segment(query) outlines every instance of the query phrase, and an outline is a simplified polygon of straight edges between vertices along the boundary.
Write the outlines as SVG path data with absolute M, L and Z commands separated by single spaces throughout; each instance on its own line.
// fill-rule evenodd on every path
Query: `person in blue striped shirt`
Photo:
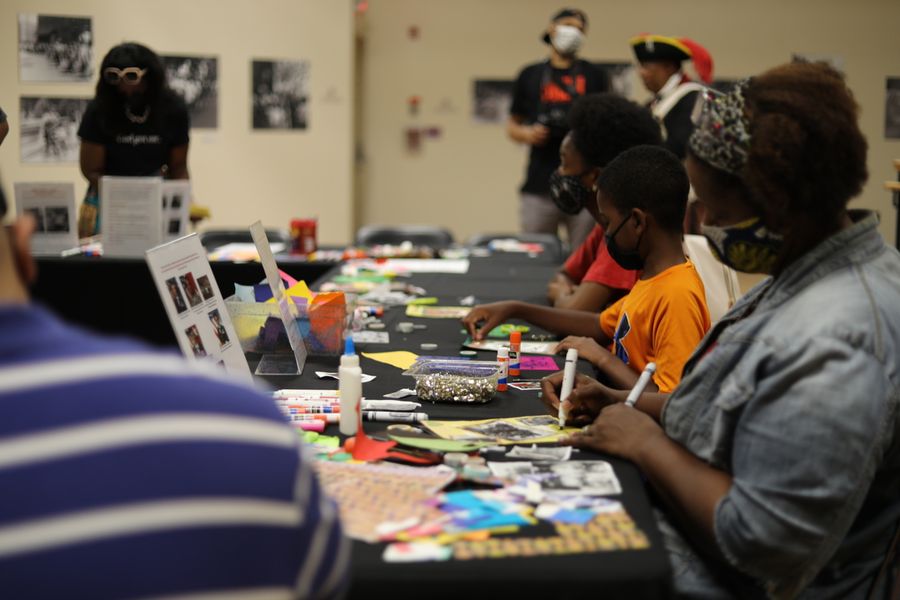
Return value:
M 149 350 L 136 342 L 99 337 L 65 324 L 28 301 L 27 286 L 35 277 L 35 267 L 27 248 L 33 223 L 21 218 L 0 232 L 0 598 L 212 598 L 257 599 L 338 597 L 346 591 L 350 544 L 341 532 L 335 505 L 322 491 L 297 435 L 268 398 L 225 376 L 218 369 Z

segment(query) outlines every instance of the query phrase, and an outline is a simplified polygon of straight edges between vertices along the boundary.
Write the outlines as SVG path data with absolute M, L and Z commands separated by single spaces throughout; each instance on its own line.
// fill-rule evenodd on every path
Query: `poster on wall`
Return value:
M 844 61 L 843 57 L 839 56 L 815 53 L 804 53 L 794 52 L 791 56 L 791 61 L 794 63 L 816 63 L 820 62 L 825 63 L 842 73 L 844 72 Z
M 594 65 L 607 73 L 611 86 L 611 91 L 629 99 L 634 98 L 634 84 L 637 78 L 636 68 L 634 64 L 629 62 L 598 62 Z
M 900 77 L 887 77 L 886 82 L 885 111 L 885 138 L 890 139 L 900 139 Z
M 309 61 L 290 61 L 252 60 L 252 129 L 306 129 L 308 125 L 309 75 L 310 67 Z
M 715 78 L 709 87 L 718 92 L 725 94 L 731 92 L 739 80 L 737 79 L 733 79 Z
M 204 128 L 215 129 L 218 125 L 218 59 L 214 57 L 161 55 L 166 72 L 168 84 L 184 101 L 188 108 L 192 128 Z
M 19 68 L 20 80 L 24 82 L 84 82 L 92 79 L 93 45 L 92 23 L 90 17 L 57 16 L 33 14 L 18 14 L 19 36 Z
M 504 124 L 508 118 L 512 100 L 514 80 L 474 80 L 473 120 L 478 123 Z
M 84 110 L 90 100 L 86 98 L 39 97 L 20 97 L 20 155 L 23 163 L 73 163 L 78 161 L 80 145 L 77 133 Z

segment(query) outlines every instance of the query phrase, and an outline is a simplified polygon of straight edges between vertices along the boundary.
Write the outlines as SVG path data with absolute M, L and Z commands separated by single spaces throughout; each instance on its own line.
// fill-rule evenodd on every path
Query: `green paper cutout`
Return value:
M 505 323 L 507 324 L 502 324 L 494 328 L 489 332 L 487 337 L 492 338 L 508 338 L 511 333 L 515 331 L 518 331 L 522 333 L 526 333 L 530 331 L 530 327 L 526 325 L 520 325 Z
M 401 436 L 389 434 L 390 438 L 400 444 L 409 447 L 441 452 L 473 452 L 489 444 L 456 440 L 449 440 L 438 438 L 414 437 Z

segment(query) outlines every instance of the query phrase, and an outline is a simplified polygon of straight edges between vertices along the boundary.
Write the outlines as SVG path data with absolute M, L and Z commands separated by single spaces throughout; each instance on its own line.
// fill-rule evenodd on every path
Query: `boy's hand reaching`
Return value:
M 513 316 L 514 306 L 513 302 L 507 301 L 493 303 L 475 306 L 461 321 L 474 341 L 483 340 L 493 328 L 504 323 Z
M 572 336 L 568 336 L 557 345 L 554 351 L 556 353 L 562 353 L 571 348 L 578 350 L 578 357 L 588 361 L 599 369 L 602 368 L 602 364 L 606 362 L 612 355 L 608 350 L 602 347 L 593 339 L 588 337 Z

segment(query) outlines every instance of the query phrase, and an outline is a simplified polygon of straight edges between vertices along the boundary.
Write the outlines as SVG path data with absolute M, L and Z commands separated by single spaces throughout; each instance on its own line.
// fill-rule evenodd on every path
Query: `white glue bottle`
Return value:
M 339 376 L 340 408 L 341 415 L 339 429 L 341 434 L 349 436 L 357 433 L 358 422 L 359 418 L 358 413 L 362 396 L 361 381 L 362 374 L 359 365 L 359 358 L 355 351 L 352 337 L 348 336 L 345 343 L 345 353 L 340 357 Z

